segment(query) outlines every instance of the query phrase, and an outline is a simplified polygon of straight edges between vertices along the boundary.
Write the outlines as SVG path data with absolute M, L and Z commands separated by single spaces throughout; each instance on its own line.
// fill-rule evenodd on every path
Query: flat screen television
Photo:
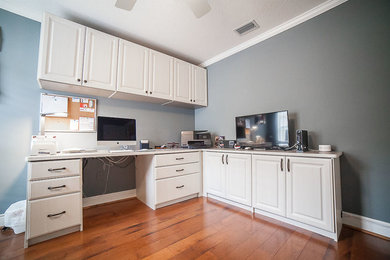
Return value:
M 98 145 L 114 146 L 117 145 L 136 145 L 136 119 L 118 118 L 98 116 L 97 125 L 97 141 Z
M 245 147 L 264 148 L 289 147 L 289 139 L 288 116 L 288 111 L 283 111 L 243 116 L 236 117 L 236 137 L 237 141 L 240 145 Z

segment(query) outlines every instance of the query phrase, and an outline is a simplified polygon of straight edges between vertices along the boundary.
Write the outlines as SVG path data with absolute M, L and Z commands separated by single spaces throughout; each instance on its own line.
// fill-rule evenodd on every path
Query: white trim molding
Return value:
M 83 207 L 93 206 L 96 205 L 115 201 L 129 198 L 133 198 L 136 197 L 136 189 L 131 189 L 133 190 L 128 190 L 112 193 L 101 195 L 99 195 L 91 197 L 83 198 Z
M 0 227 L 3 226 L 4 226 L 4 214 L 0 214 Z
M 364 230 L 389 238 L 390 238 L 390 223 L 373 219 L 366 217 L 343 211 L 343 224 L 358 228 Z
M 234 47 L 223 52 L 207 60 L 200 64 L 200 66 L 205 67 L 217 62 L 252 46 L 263 41 L 283 32 L 300 24 L 325 12 L 349 0 L 329 0 L 319 5 L 304 13 L 293 18 L 282 24 L 262 33 L 255 37 Z

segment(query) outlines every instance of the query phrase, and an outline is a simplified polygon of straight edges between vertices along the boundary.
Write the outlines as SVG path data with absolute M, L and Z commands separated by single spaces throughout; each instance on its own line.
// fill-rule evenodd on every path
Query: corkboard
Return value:
M 83 132 L 96 132 L 96 110 L 97 106 L 96 99 L 89 98 L 73 97 L 68 97 L 68 110 L 67 117 L 63 117 L 48 115 L 45 118 L 45 131 L 50 131 Z M 51 95 L 50 93 L 45 95 Z

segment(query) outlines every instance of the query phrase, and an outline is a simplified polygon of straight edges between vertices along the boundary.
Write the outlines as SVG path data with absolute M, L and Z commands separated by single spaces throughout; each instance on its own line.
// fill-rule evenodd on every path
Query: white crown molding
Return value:
M 0 227 L 4 226 L 4 214 L 0 214 Z
M 344 224 L 358 228 L 364 230 L 389 238 L 390 238 L 390 223 L 373 219 L 366 217 L 347 212 L 343 212 L 343 224 Z
M 83 198 L 83 207 L 86 207 L 101 204 L 115 201 L 130 198 L 136 197 L 136 189 L 131 189 L 133 190 L 128 190 L 112 193 L 101 195 L 94 196 L 92 197 Z
M 217 55 L 207 60 L 200 64 L 200 66 L 205 67 L 217 62 L 254 45 L 272 37 L 283 32 L 300 24 L 325 12 L 349 0 L 329 0 L 320 5 L 317 6 L 306 12 L 291 19 L 286 22 L 267 31 L 245 42 L 240 44 Z

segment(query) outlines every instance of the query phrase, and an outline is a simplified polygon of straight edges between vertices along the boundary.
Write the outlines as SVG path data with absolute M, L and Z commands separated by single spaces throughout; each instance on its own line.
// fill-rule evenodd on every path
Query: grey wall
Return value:
M 2 42 L 0 52 L 0 194 L 0 214 L 4 212 L 11 203 L 25 199 L 26 193 L 26 168 L 25 157 L 29 152 L 31 135 L 39 132 L 39 103 L 41 91 L 36 79 L 40 30 L 40 23 L 25 18 L 0 9 L 0 21 Z M 157 145 L 172 141 L 180 142 L 180 130 L 194 128 L 194 110 L 169 107 L 139 102 L 126 101 L 103 98 L 98 98 L 98 115 L 136 118 L 137 122 L 137 139 L 149 139 L 152 145 Z M 120 180 L 116 177 L 122 174 L 123 170 L 118 169 L 111 172 L 112 181 L 109 187 L 109 192 L 123 190 L 123 182 L 130 189 L 134 187 L 134 180 L 133 175 L 127 176 Z M 93 165 L 94 163 L 92 159 L 88 167 L 89 178 L 101 178 L 102 174 Z M 88 190 L 91 194 L 97 195 L 99 188 Z M 129 165 L 130 169 L 134 169 L 134 165 Z
M 351 0 L 319 16 L 237 54 L 208 67 L 209 107 L 195 111 L 195 121 L 196 129 L 209 129 L 215 134 L 235 139 L 235 116 L 289 109 L 293 129 L 309 129 L 311 146 L 316 149 L 318 144 L 332 144 L 336 150 L 345 152 L 341 160 L 342 182 L 343 210 L 383 221 L 390 222 L 390 198 L 388 190 L 390 183 L 390 136 L 390 0 Z

